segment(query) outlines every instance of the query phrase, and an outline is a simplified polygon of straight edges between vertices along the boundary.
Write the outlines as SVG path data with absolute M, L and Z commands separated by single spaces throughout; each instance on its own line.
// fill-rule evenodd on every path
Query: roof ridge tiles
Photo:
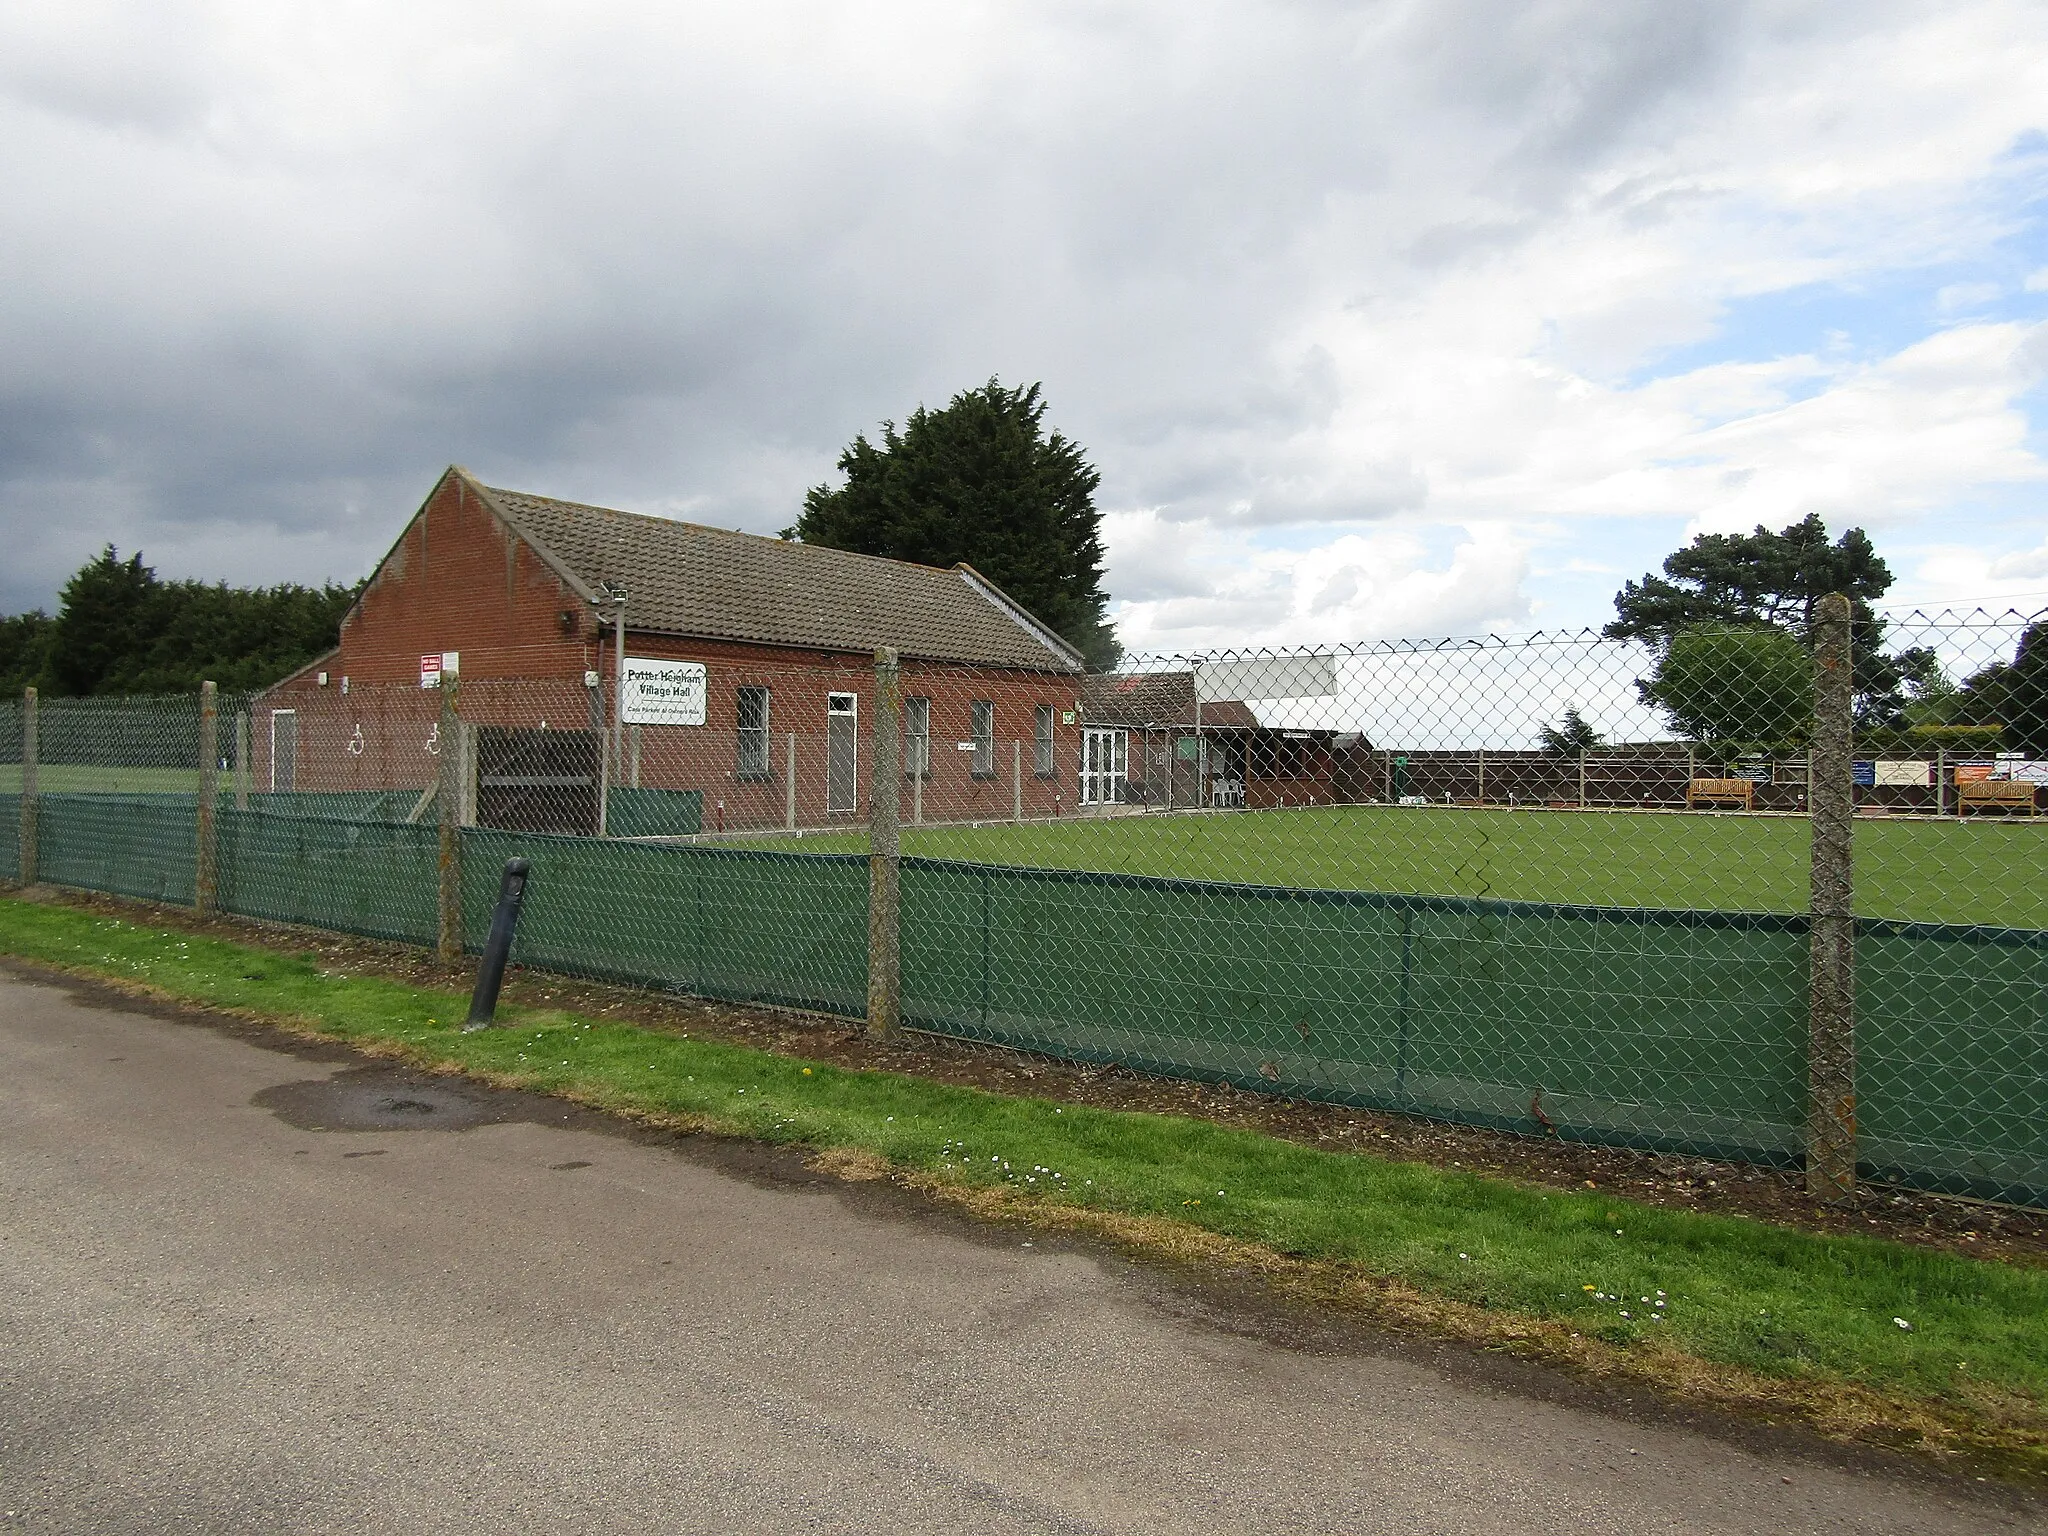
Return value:
M 800 550 L 860 561 L 871 561 L 945 576 L 971 567 L 964 561 L 951 566 L 940 566 L 788 539 L 671 516 L 609 507 L 493 486 L 483 486 L 492 496 L 514 498 L 520 501 L 545 503 L 577 511 L 631 519 L 665 528 L 673 527 L 711 535 L 755 541 L 789 550 Z

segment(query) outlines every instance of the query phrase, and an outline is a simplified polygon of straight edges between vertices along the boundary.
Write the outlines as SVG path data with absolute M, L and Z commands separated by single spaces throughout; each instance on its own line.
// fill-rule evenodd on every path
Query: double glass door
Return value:
M 1121 803 L 1125 797 L 1125 785 L 1128 774 L 1128 733 L 1122 729 L 1090 728 L 1083 731 L 1080 782 L 1080 801 L 1083 806 Z

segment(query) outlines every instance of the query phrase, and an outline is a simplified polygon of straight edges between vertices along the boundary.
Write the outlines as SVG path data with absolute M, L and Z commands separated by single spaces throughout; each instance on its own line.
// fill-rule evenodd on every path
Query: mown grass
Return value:
M 170 793 L 196 795 L 198 786 L 197 768 L 99 766 L 43 763 L 37 767 L 38 790 L 43 793 Z M 20 793 L 23 769 L 19 763 L 0 764 L 0 794 Z
M 1348 806 L 1214 815 L 1123 816 L 1008 825 L 905 827 L 904 852 L 932 858 L 1312 888 L 1689 910 L 1803 912 L 1808 898 L 1810 827 L 1804 818 L 1706 814 Z M 1865 819 L 1856 826 L 1857 906 L 1864 916 L 1932 922 L 1980 922 L 2048 929 L 2048 819 L 1976 818 L 1966 820 Z M 749 839 L 747 844 L 823 852 L 864 850 L 861 833 Z
M 1640 1206 L 1602 1194 L 1539 1190 L 1488 1177 L 1312 1148 L 1199 1120 L 1047 1103 L 878 1072 L 862 1072 L 570 1014 L 507 1009 L 500 1029 L 465 1035 L 455 1027 L 466 1004 L 455 994 L 382 979 L 325 974 L 309 958 L 146 927 L 65 907 L 0 899 L 0 953 L 286 1023 L 340 1039 L 657 1119 L 742 1136 L 880 1158 L 936 1187 L 1008 1192 L 1010 1211 L 1093 1212 L 1173 1222 L 1301 1260 L 1335 1265 L 1504 1319 L 1528 1319 L 1646 1360 L 1695 1361 L 1808 1390 L 1836 1384 L 1929 1408 L 1967 1444 L 1994 1447 L 2004 1464 L 2048 1473 L 2048 1273 L 1869 1239 L 1809 1234 L 1735 1218 Z

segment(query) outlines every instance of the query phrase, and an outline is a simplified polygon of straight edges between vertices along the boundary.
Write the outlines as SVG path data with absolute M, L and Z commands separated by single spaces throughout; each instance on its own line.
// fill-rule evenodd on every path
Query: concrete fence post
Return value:
M 901 679 L 898 652 L 883 646 L 875 651 L 875 699 L 871 761 L 869 954 L 868 971 L 868 1031 L 878 1038 L 889 1038 L 900 1024 L 900 917 Z
M 458 799 L 460 827 L 471 828 L 477 826 L 478 802 L 478 727 L 473 723 L 458 719 L 457 726 L 461 751 L 459 767 L 460 791 Z
M 612 760 L 616 768 L 623 768 L 625 687 L 627 679 L 627 634 L 626 611 L 627 594 L 622 588 L 613 591 L 615 610 L 614 669 L 613 704 L 611 728 Z M 613 775 L 614 785 L 620 780 L 620 774 L 615 771 Z
M 38 754 L 38 690 L 32 686 L 24 689 L 19 842 L 19 878 L 23 887 L 35 884 L 38 877 Z
M 597 679 L 590 693 L 590 710 L 593 726 L 597 733 L 597 782 L 595 808 L 595 835 L 603 839 L 609 835 L 609 811 L 614 781 L 621 778 L 622 766 L 616 761 L 613 745 L 613 734 L 604 714 L 604 688 L 600 672 L 586 672 L 586 677 Z
M 218 705 L 216 684 L 209 680 L 201 683 L 200 700 L 198 758 L 197 840 L 195 872 L 195 909 L 201 917 L 213 916 L 218 906 L 218 865 L 217 808 L 219 747 L 218 738 Z
M 1811 963 L 1805 1184 L 1810 1199 L 1833 1201 L 1854 1193 L 1857 1149 L 1855 1077 L 1853 878 L 1853 780 L 1851 607 L 1847 597 L 1835 593 L 1820 600 L 1815 631 L 1815 715 L 1809 763 L 1809 807 L 1812 839 L 1809 922 Z
M 797 733 L 789 732 L 786 739 L 786 759 L 784 779 L 785 827 L 787 831 L 795 832 L 797 825 Z
M 1023 816 L 1022 740 L 1013 740 L 1012 787 L 1012 818 L 1014 822 L 1022 822 Z
M 464 951 L 460 836 L 463 765 L 461 722 L 457 710 L 460 686 L 459 677 L 445 675 L 441 681 L 436 791 L 438 844 L 437 881 L 437 956 L 442 965 L 453 966 L 461 961 Z

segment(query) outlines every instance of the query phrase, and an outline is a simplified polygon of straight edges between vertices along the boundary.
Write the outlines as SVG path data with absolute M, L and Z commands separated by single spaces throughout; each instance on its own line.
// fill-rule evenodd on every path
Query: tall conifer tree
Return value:
M 941 410 L 916 409 L 901 426 L 885 421 L 880 444 L 858 435 L 838 459 L 844 485 L 814 487 L 806 496 L 801 519 L 786 534 L 811 543 L 942 567 L 966 561 L 1080 650 L 1097 669 L 1113 665 L 1120 650 L 1105 614 L 1099 513 L 1092 499 L 1101 479 L 1078 445 L 1044 426 L 1045 405 L 1038 385 L 1008 390 L 993 378 L 985 386 L 958 394 Z

